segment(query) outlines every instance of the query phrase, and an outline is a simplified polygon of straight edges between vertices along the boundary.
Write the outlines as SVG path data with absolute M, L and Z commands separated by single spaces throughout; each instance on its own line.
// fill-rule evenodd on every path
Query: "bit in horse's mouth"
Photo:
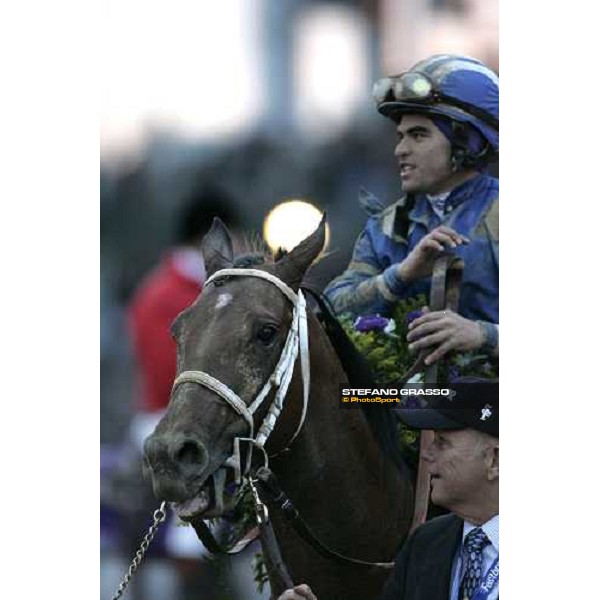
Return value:
M 212 477 L 207 484 L 201 488 L 197 495 L 189 499 L 182 502 L 173 503 L 172 506 L 179 518 L 183 520 L 189 520 L 196 516 L 200 516 L 207 511 L 211 504 L 214 504 L 211 491 L 213 487 L 210 483 Z
M 189 521 L 198 517 L 207 518 L 211 518 L 220 516 L 235 505 L 238 499 L 235 488 L 231 493 L 226 485 L 229 475 L 225 469 L 218 469 L 204 484 L 195 496 L 184 501 L 172 503 L 172 506 L 179 518 L 184 521 Z

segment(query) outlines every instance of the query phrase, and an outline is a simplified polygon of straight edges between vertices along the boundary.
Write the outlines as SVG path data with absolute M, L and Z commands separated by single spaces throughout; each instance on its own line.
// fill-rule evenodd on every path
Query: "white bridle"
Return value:
M 296 293 L 278 277 L 263 271 L 255 269 L 230 268 L 217 271 L 205 283 L 205 287 L 216 279 L 231 276 L 248 276 L 261 278 L 277 286 L 281 291 L 293 304 L 292 322 L 278 362 L 272 374 L 254 400 L 248 405 L 225 384 L 203 371 L 183 371 L 176 379 L 173 385 L 172 394 L 179 385 L 186 383 L 196 383 L 211 390 L 224 400 L 241 416 L 245 419 L 249 427 L 249 438 L 234 438 L 234 454 L 226 460 L 224 466 L 234 467 L 237 484 L 241 481 L 241 470 L 239 448 L 239 440 L 249 440 L 254 445 L 262 449 L 274 428 L 282 408 L 292 376 L 296 358 L 300 354 L 303 389 L 303 406 L 300 421 L 287 446 L 291 444 L 302 429 L 307 410 L 310 384 L 310 373 L 306 301 L 300 290 Z M 272 389 L 276 390 L 272 402 L 255 438 L 253 416 L 260 407 Z M 251 454 L 249 453 L 246 470 L 249 469 Z

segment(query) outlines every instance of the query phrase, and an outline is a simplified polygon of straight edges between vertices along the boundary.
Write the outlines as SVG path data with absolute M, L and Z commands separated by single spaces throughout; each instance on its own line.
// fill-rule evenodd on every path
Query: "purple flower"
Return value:
M 406 316 L 407 325 L 408 324 L 409 324 L 416 319 L 421 317 L 424 314 L 421 310 L 417 309 L 417 310 L 410 311 Z
M 384 330 L 388 324 L 389 320 L 385 318 L 378 315 L 365 315 L 357 318 L 354 324 L 354 329 L 359 332 L 378 331 Z

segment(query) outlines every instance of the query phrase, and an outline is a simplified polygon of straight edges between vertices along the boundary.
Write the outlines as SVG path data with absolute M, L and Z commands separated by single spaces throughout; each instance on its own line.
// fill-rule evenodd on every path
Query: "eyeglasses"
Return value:
M 405 102 L 430 106 L 443 103 L 455 106 L 478 118 L 498 130 L 500 121 L 490 114 L 478 107 L 454 97 L 448 96 L 437 90 L 429 77 L 423 73 L 415 72 L 407 72 L 396 76 L 387 77 L 376 82 L 373 88 L 373 96 L 378 106 L 385 102 Z

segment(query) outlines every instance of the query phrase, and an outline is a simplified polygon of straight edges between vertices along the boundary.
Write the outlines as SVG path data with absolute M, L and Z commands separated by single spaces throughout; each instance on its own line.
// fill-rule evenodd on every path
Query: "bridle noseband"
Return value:
M 303 406 L 300 420 L 293 435 L 286 445 L 288 448 L 301 431 L 307 413 L 310 384 L 310 372 L 306 302 L 301 290 L 295 292 L 279 278 L 269 273 L 256 269 L 229 268 L 217 271 L 205 283 L 205 287 L 219 278 L 234 276 L 245 276 L 261 278 L 276 286 L 293 304 L 292 322 L 277 365 L 265 384 L 254 400 L 248 405 L 226 385 L 206 372 L 191 370 L 180 373 L 173 384 L 172 395 L 180 384 L 195 383 L 212 391 L 225 401 L 233 410 L 245 419 L 249 427 L 248 438 L 234 438 L 234 453 L 223 464 L 235 470 L 236 483 L 241 483 L 241 479 L 250 468 L 251 452 L 249 452 L 247 464 L 242 474 L 241 469 L 239 445 L 240 440 L 247 440 L 262 450 L 272 432 L 283 408 L 283 404 L 290 384 L 296 360 L 300 354 L 303 389 Z M 275 390 L 274 396 L 266 415 L 254 437 L 254 415 L 263 403 L 271 390 Z

